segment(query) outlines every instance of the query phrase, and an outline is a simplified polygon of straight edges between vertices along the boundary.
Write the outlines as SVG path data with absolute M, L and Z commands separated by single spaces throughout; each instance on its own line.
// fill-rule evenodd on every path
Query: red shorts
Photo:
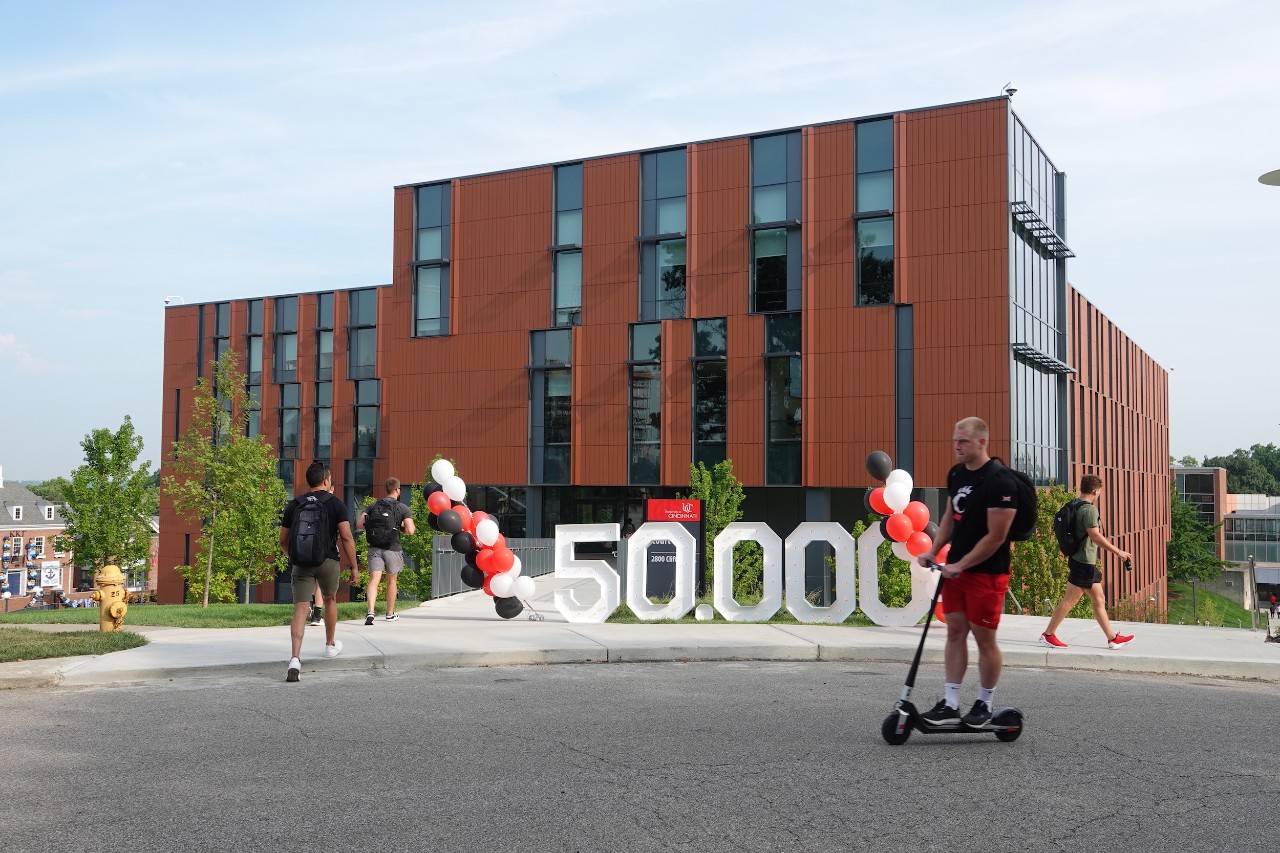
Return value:
M 972 625 L 993 629 L 998 626 L 1010 580 L 1010 574 L 993 574 L 965 571 L 955 578 L 946 580 L 943 589 L 943 612 L 948 615 L 962 611 Z

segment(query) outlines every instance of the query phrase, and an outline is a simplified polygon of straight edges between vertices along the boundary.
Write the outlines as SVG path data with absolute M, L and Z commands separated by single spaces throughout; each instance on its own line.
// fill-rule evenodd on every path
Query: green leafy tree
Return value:
M 28 486 L 30 491 L 40 497 L 55 504 L 66 504 L 66 493 L 70 485 L 69 481 L 63 477 L 57 477 Z
M 1204 467 L 1220 467 L 1227 470 L 1228 480 L 1227 489 L 1231 493 L 1280 495 L 1280 452 L 1272 445 L 1255 445 L 1251 450 L 1238 449 L 1228 456 L 1207 457 L 1204 461 Z M 1268 467 L 1268 463 L 1276 465 L 1274 470 Z
M 1166 546 L 1169 580 L 1185 582 L 1211 580 L 1224 568 L 1232 564 L 1221 560 L 1216 555 L 1216 531 L 1221 525 L 1202 520 L 1199 516 L 1195 507 L 1180 496 L 1175 485 L 1171 490 L 1171 537 Z
M 1175 464 L 1184 467 L 1201 467 L 1201 462 L 1194 456 L 1187 455 L 1177 459 Z M 1171 456 L 1171 462 L 1174 462 L 1173 458 Z
M 1068 569 L 1066 558 L 1061 554 L 1053 530 L 1053 519 L 1060 508 L 1077 496 L 1059 484 L 1052 484 L 1047 488 L 1038 490 L 1036 530 L 1030 540 L 1013 543 L 1010 588 L 1025 611 L 1038 615 L 1049 615 L 1065 592 Z M 1083 597 L 1068 615 L 1075 617 L 1091 617 L 1092 611 L 1088 597 Z
M 427 523 L 430 512 L 426 504 L 424 487 L 420 486 L 412 490 L 410 501 L 410 511 L 415 523 L 416 533 L 411 536 L 402 536 L 402 547 L 408 559 L 398 582 L 400 590 L 422 602 L 431 598 L 434 538 L 436 533 Z M 423 479 L 423 486 L 430 481 L 430 463 Z
M 262 438 L 246 436 L 250 402 L 236 353 L 228 350 L 214 365 L 212 384 L 203 377 L 197 382 L 190 426 L 174 447 L 173 474 L 164 478 L 164 488 L 179 515 L 202 526 L 195 565 L 177 567 L 187 579 L 191 598 L 207 607 L 210 599 L 233 602 L 236 581 L 245 580 L 245 600 L 249 585 L 271 579 L 287 564 L 279 546 L 279 515 L 289 496 L 277 474 L 278 459 Z
M 77 564 L 97 570 L 107 565 L 118 565 L 124 572 L 135 571 L 149 562 L 151 533 L 147 489 L 150 462 L 137 463 L 143 447 L 142 438 L 136 434 L 130 417 L 126 416 L 118 430 L 98 429 L 88 434 L 82 442 L 85 464 L 75 469 L 65 488 L 67 522 L 65 535 L 71 540 Z
M 727 525 L 742 519 L 741 506 L 745 498 L 741 483 L 733 472 L 733 460 L 725 459 L 709 470 L 702 461 L 690 466 L 690 488 L 682 497 L 702 500 L 706 540 L 704 558 L 708 571 L 708 585 L 714 584 L 714 541 Z M 743 542 L 734 547 L 734 595 L 740 599 L 762 593 L 763 553 L 757 542 Z
M 880 601 L 888 607 L 903 607 L 911 600 L 911 567 L 909 563 L 897 557 L 892 550 L 892 542 L 884 541 L 877 548 L 876 556 Z M 879 524 L 884 517 L 871 512 L 868 523 L 860 521 L 854 523 L 851 532 L 856 542 L 869 529 Z M 828 564 L 834 573 L 835 567 L 834 559 L 829 557 Z

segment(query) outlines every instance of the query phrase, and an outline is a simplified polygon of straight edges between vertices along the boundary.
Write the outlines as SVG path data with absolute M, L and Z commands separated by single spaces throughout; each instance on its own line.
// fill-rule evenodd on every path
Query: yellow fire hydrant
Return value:
M 100 605 L 100 631 L 105 632 L 121 631 L 128 607 L 127 600 L 127 591 L 125 587 L 126 577 L 118 566 L 109 565 L 95 573 L 95 581 L 98 588 L 92 592 L 92 599 Z

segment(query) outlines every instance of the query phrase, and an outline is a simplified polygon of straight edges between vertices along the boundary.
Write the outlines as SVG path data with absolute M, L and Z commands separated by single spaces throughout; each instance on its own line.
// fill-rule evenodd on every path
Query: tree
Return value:
M 1037 490 L 1037 516 L 1035 532 L 1029 540 L 1013 543 L 1010 589 L 1025 611 L 1040 615 L 1049 615 L 1066 590 L 1066 581 L 1068 570 L 1066 558 L 1062 555 L 1053 532 L 1053 519 L 1060 508 L 1077 496 L 1062 485 L 1052 484 L 1046 488 Z M 1088 597 L 1083 597 L 1069 615 L 1075 617 L 1091 617 L 1092 611 Z
M 742 518 L 741 504 L 746 499 L 741 484 L 734 474 L 732 460 L 726 458 L 709 470 L 702 461 L 690 466 L 690 489 L 683 497 L 702 500 L 706 541 L 704 564 L 708 569 L 708 583 L 713 585 L 714 559 L 714 540 L 727 525 Z M 763 565 L 763 553 L 758 544 L 753 542 L 743 542 L 734 547 L 734 596 L 759 595 L 762 587 Z
M 1202 467 L 1200 460 L 1193 456 L 1188 455 L 1174 461 L 1172 456 L 1170 461 L 1182 467 Z
M 431 481 L 429 462 L 421 486 L 412 490 L 410 501 L 410 512 L 415 522 L 416 533 L 411 536 L 402 536 L 402 548 L 413 565 L 406 564 L 398 583 L 399 590 L 421 601 L 430 600 L 432 587 L 434 538 L 437 533 L 428 524 L 429 510 L 426 504 L 425 484 Z M 434 458 L 442 458 L 439 454 Z
M 1204 461 L 1204 467 L 1220 467 L 1226 469 L 1228 474 L 1228 491 L 1232 493 L 1276 495 L 1280 493 L 1280 452 L 1272 445 L 1255 445 L 1250 451 L 1238 449 L 1228 456 L 1207 457 Z M 1275 472 L 1268 468 L 1267 461 L 1276 465 Z
M 1218 559 L 1216 552 L 1216 530 L 1222 526 L 1201 519 L 1195 507 L 1180 496 L 1175 485 L 1171 491 L 1171 537 L 1166 547 L 1169 579 L 1182 582 L 1211 580 L 1223 569 L 1233 564 Z
M 173 474 L 164 478 L 164 488 L 179 515 L 201 526 L 196 566 L 178 566 L 188 581 L 190 597 L 198 595 L 205 608 L 212 597 L 220 601 L 233 601 L 236 581 L 244 579 L 246 603 L 249 585 L 272 578 L 287 564 L 279 546 L 279 518 L 288 495 L 277 473 L 278 459 L 262 438 L 246 436 L 250 403 L 237 354 L 229 350 L 215 363 L 212 384 L 203 377 L 197 382 L 190 425 L 181 439 L 174 444 Z
M 147 497 L 148 461 L 136 466 L 143 447 L 142 438 L 136 434 L 130 416 L 125 416 L 122 425 L 114 433 L 107 429 L 92 430 L 81 443 L 86 464 L 76 468 L 65 488 L 67 522 L 65 535 L 71 540 L 77 564 L 96 570 L 108 565 L 118 565 L 125 573 L 147 564 L 150 557 L 151 528 Z
M 55 504 L 66 504 L 66 492 L 71 483 L 65 478 L 60 476 L 28 486 L 30 491 L 40 497 Z

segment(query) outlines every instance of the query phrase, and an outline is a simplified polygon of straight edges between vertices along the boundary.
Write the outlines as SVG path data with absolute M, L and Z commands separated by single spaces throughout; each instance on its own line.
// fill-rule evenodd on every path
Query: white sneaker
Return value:
M 343 646 L 342 641 L 335 639 L 334 644 L 325 646 L 324 655 L 325 658 L 332 658 L 336 657 L 341 653 Z
M 286 681 L 289 682 L 298 682 L 300 673 L 301 665 L 299 658 L 294 657 L 289 660 Z

